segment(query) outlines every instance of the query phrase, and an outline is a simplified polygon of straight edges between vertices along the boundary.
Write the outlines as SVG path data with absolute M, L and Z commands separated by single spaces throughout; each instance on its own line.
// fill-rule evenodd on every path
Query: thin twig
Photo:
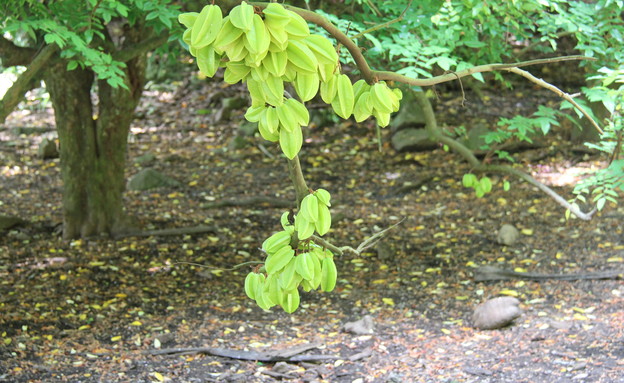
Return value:
M 362 36 L 369 33 L 373 32 L 377 30 L 385 28 L 392 24 L 402 21 L 407 11 L 410 7 L 412 3 L 413 0 L 410 0 L 407 5 L 406 7 L 398 17 L 385 23 L 379 24 L 359 33 L 351 37 L 351 39 L 357 39 Z M 379 16 L 381 16 L 380 13 Z
M 526 78 L 530 81 L 542 87 L 555 93 L 570 103 L 582 113 L 590 122 L 600 134 L 604 133 L 603 131 L 597 123 L 570 95 L 553 85 L 548 83 L 541 79 L 537 78 L 530 73 L 526 71 L 522 70 L 518 68 L 509 68 L 505 70 L 518 74 Z
M 210 266 L 191 262 L 187 262 L 182 261 L 178 262 L 174 262 L 173 265 L 179 264 L 183 264 L 196 266 L 209 269 L 227 271 L 232 271 L 243 267 L 247 265 L 258 264 L 262 264 L 265 262 L 259 261 L 250 261 L 238 264 L 230 268 L 226 268 Z

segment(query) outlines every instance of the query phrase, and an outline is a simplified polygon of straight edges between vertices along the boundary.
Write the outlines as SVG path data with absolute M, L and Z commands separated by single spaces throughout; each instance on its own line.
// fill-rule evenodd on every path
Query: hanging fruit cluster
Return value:
M 250 298 L 255 300 L 259 307 L 267 309 L 279 304 L 287 313 L 292 313 L 298 308 L 300 299 L 298 289 L 300 284 L 304 291 L 316 290 L 320 287 L 324 291 L 329 292 L 333 290 L 336 284 L 337 276 L 337 271 L 331 251 L 327 250 L 312 242 L 306 241 L 315 231 L 320 235 L 325 234 L 329 229 L 331 222 L 328 208 L 330 196 L 326 190 L 320 189 L 305 197 L 299 213 L 295 218 L 295 226 L 291 225 L 288 220 L 288 211 L 283 214 L 281 220 L 283 230 L 274 234 L 263 242 L 262 248 L 268 255 L 263 266 L 257 271 L 250 272 L 245 279 L 245 292 Z M 297 249 L 292 248 L 293 236 L 297 232 Z M 298 230 L 297 225 L 302 226 Z
M 374 115 L 380 127 L 388 125 L 390 114 L 397 111 L 402 95 L 400 89 L 390 89 L 384 81 L 370 85 L 363 80 L 352 83 L 348 76 L 340 73 L 338 55 L 332 43 L 323 36 L 311 34 L 307 23 L 301 16 L 277 3 L 270 3 L 263 10 L 243 2 L 224 17 L 218 5 L 206 5 L 200 13 L 187 13 L 179 15 L 179 20 L 186 28 L 183 38 L 202 73 L 208 77 L 214 76 L 218 68 L 224 67 L 224 81 L 231 84 L 242 82 L 247 86 L 252 102 L 244 116 L 249 122 L 257 122 L 260 134 L 268 141 L 278 142 L 286 158 L 293 159 L 299 152 L 304 141 L 301 127 L 309 124 L 309 113 L 304 103 L 312 99 L 320 92 L 321 97 L 341 117 L 346 119 L 353 115 L 358 123 Z M 267 255 L 264 265 L 248 274 L 245 280 L 245 293 L 264 310 L 279 304 L 288 313 L 294 312 L 299 305 L 299 286 L 308 291 L 320 288 L 324 291 L 332 291 L 336 285 L 337 273 L 332 252 L 309 240 L 315 232 L 322 237 L 331 227 L 330 194 L 325 190 L 319 189 L 303 198 L 293 224 L 288 221 L 288 213 L 284 213 L 281 221 L 283 230 L 269 237 L 262 246 Z M 285 84 L 290 84 L 296 93 L 297 100 L 285 92 Z
M 311 34 L 307 23 L 301 16 L 277 3 L 269 3 L 263 11 L 243 2 L 224 17 L 218 5 L 206 5 L 200 13 L 184 13 L 179 16 L 179 20 L 187 29 L 182 38 L 189 46 L 189 51 L 196 59 L 200 71 L 208 77 L 213 77 L 219 67 L 225 67 L 224 81 L 231 84 L 241 81 L 246 83 L 251 96 L 252 104 L 245 115 L 247 120 L 258 123 L 259 132 L 266 140 L 279 143 L 285 156 L 292 160 L 298 153 L 303 143 L 302 126 L 309 124 L 309 112 L 303 103 L 312 99 L 320 90 L 322 99 L 341 117 L 347 119 L 353 114 L 358 122 L 374 116 L 380 126 L 386 126 L 389 122 L 390 113 L 398 111 L 401 94 L 399 89 L 390 89 L 385 82 L 379 82 L 371 86 L 361 79 L 354 86 L 348 76 L 339 73 L 338 55 L 332 43 L 323 36 Z M 284 96 L 284 83 L 291 83 L 300 101 Z

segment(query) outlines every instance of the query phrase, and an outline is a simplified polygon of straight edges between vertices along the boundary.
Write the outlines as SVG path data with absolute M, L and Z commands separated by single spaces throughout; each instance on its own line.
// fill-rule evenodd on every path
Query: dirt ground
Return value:
M 59 237 L 62 187 L 58 160 L 38 160 L 36 153 L 40 139 L 54 136 L 53 121 L 47 109 L 14 113 L 0 132 L 0 212 L 28 221 L 0 234 L 0 382 L 455 382 L 615 382 L 624 380 L 624 283 L 620 280 L 474 282 L 474 268 L 485 265 L 543 273 L 575 273 L 623 268 L 622 207 L 609 206 L 591 221 L 565 220 L 563 209 L 539 191 L 520 181 L 491 174 L 495 190 L 480 200 L 460 184 L 462 175 L 471 169 L 456 155 L 441 150 L 398 154 L 389 145 L 389 130 L 382 131 L 383 151 L 379 153 L 373 125 L 344 122 L 306 128 L 301 160 L 309 187 L 327 189 L 332 195 L 332 212 L 336 218 L 327 239 L 336 245 L 357 247 L 367 237 L 401 221 L 376 247 L 358 257 L 347 255 L 336 259 L 339 274 L 337 287 L 332 293 L 302 292 L 300 308 L 290 316 L 277 307 L 265 312 L 245 296 L 242 285 L 249 268 L 223 271 L 240 263 L 263 260 L 260 243 L 278 228 L 282 209 L 267 202 L 243 205 L 245 199 L 261 195 L 282 203 L 295 197 L 279 148 L 256 137 L 239 137 L 246 146 L 236 149 L 231 144 L 241 125 L 243 108 L 212 123 L 220 99 L 239 95 L 237 87 L 179 85 L 147 91 L 130 136 L 127 176 L 149 166 L 178 180 L 181 186 L 125 194 L 126 209 L 145 230 L 207 225 L 212 230 L 201 234 L 64 241 Z M 575 152 L 560 131 L 548 146 L 516 154 L 519 164 L 568 198 L 578 170 L 600 165 L 598 157 Z M 469 93 L 467 108 L 461 108 L 457 93 L 442 94 L 436 110 L 441 123 L 453 127 L 491 121 L 493 115 L 536 107 L 536 89 L 491 93 L 483 102 Z M 471 317 L 475 305 L 495 296 L 517 296 L 524 314 L 508 327 L 491 331 L 473 329 Z M 498 229 L 507 222 L 523 232 L 517 244 L 503 247 L 495 242 Z M 362 319 L 367 314 L 375 322 L 371 334 L 353 334 L 344 330 L 345 323 Z M 295 355 L 286 362 L 257 362 L 254 355 Z M 148 152 L 155 158 L 140 163 L 135 160 Z M 513 183 L 510 191 L 502 191 L 503 178 Z M 234 201 L 229 206 L 210 207 L 223 200 Z M 201 263 L 209 268 L 179 262 Z

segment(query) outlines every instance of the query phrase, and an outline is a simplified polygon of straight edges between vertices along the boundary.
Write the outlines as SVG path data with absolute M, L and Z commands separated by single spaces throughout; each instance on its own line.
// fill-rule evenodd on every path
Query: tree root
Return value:
M 505 280 L 511 280 L 516 279 L 542 281 L 545 280 L 589 280 L 612 279 L 621 279 L 624 274 L 624 270 L 611 270 L 595 272 L 568 274 L 544 274 L 538 273 L 518 272 L 502 269 L 492 266 L 484 266 L 475 270 L 474 277 L 474 281 L 477 282 Z

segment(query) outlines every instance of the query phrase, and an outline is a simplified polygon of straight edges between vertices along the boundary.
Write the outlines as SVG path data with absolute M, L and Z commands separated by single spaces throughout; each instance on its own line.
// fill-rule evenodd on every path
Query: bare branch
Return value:
M 555 93 L 570 103 L 582 113 L 590 122 L 600 134 L 604 133 L 603 131 L 597 123 L 569 94 L 564 92 L 555 86 L 535 77 L 530 73 L 515 67 L 507 69 L 509 71 L 520 75 L 526 78 L 532 82 L 538 85 Z
M 473 67 L 457 72 L 452 72 L 426 79 L 416 79 L 393 72 L 381 71 L 376 71 L 372 70 L 356 43 L 338 28 L 321 15 L 314 12 L 291 6 L 285 5 L 286 8 L 300 15 L 307 21 L 315 24 L 323 28 L 341 44 L 347 48 L 354 60 L 363 77 L 368 83 L 372 83 L 382 80 L 394 81 L 414 86 L 430 86 L 468 76 L 477 73 L 490 72 L 503 70 L 540 64 L 545 64 L 563 61 L 578 60 L 596 60 L 595 58 L 583 56 L 569 56 L 532 60 L 522 62 L 505 64 L 498 63 L 481 65 Z M 270 3 L 250 3 L 261 8 L 265 7 Z
M 484 172 L 490 171 L 495 172 L 511 174 L 533 185 L 546 194 L 577 217 L 586 220 L 590 220 L 597 210 L 595 208 L 588 213 L 585 213 L 575 206 L 567 201 L 553 190 L 547 186 L 533 178 L 532 176 L 512 167 L 503 165 L 492 165 L 482 164 L 476 157 L 471 150 L 461 143 L 448 136 L 443 135 L 437 126 L 434 113 L 430 103 L 422 92 L 416 92 L 415 96 L 418 103 L 422 109 L 425 116 L 426 124 L 426 129 L 431 138 L 447 145 L 454 151 L 460 155 L 473 167 L 475 171 Z

